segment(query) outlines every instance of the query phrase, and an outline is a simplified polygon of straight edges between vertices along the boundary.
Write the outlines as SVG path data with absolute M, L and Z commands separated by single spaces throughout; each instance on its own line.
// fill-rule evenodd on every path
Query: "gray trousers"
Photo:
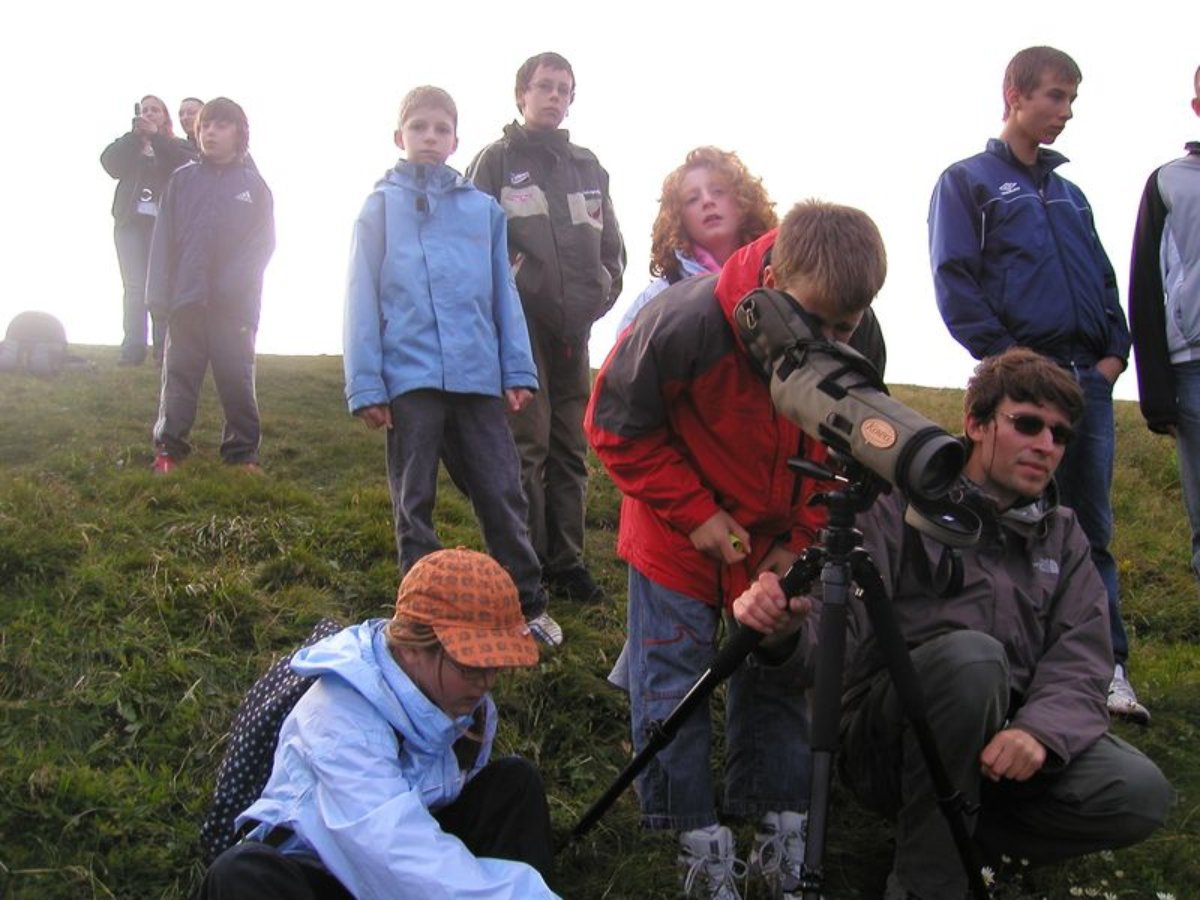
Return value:
M 1173 791 L 1156 764 L 1122 740 L 1108 733 L 1059 771 L 1044 771 L 1024 782 L 992 782 L 981 777 L 979 755 L 991 736 L 1004 726 L 1009 706 L 1008 665 L 1003 646 L 991 636 L 975 631 L 955 631 L 913 649 L 912 656 L 925 696 L 928 718 L 950 778 L 970 803 L 982 803 L 981 811 L 969 824 L 987 860 L 998 860 L 1001 854 L 1036 865 L 1138 842 L 1163 824 L 1172 801 Z M 855 707 L 844 710 L 841 728 L 843 778 L 865 805 L 896 820 L 895 873 L 907 889 L 925 900 L 962 899 L 968 884 L 948 826 L 937 805 L 932 783 L 912 730 L 906 722 L 887 671 L 879 673 Z
M 401 567 L 406 572 L 417 560 L 441 548 L 433 524 L 439 461 L 444 453 L 453 477 L 472 502 L 488 552 L 510 573 L 517 587 L 523 613 L 528 620 L 546 611 L 547 599 L 541 584 L 541 568 L 530 541 L 526 518 L 526 502 L 520 486 L 520 465 L 500 397 L 429 390 L 418 390 L 399 395 L 390 401 L 393 427 L 387 434 L 387 472 L 393 507 L 396 541 Z
M 226 464 L 256 463 L 261 432 L 255 389 L 255 326 L 212 310 L 207 304 L 193 303 L 172 312 L 169 319 L 164 357 L 159 413 L 154 429 L 154 443 L 175 458 L 182 459 L 192 451 L 187 439 L 195 419 L 201 387 L 209 364 L 225 416 L 220 453 Z
M 591 387 L 587 337 L 569 342 L 530 321 L 530 340 L 541 386 L 525 409 L 509 418 L 520 457 L 522 485 L 528 501 L 528 523 L 533 545 L 548 574 L 559 573 L 583 565 L 587 476 L 587 443 L 583 423 Z

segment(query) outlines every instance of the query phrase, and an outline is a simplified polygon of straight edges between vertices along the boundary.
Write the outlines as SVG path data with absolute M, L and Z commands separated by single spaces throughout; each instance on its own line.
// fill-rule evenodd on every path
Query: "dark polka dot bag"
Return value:
M 218 769 L 209 810 L 200 832 L 200 846 L 207 864 L 240 839 L 241 835 L 234 827 L 236 817 L 258 799 L 270 776 L 281 724 L 315 679 L 297 675 L 289 667 L 294 650 L 276 661 L 267 672 L 256 681 L 245 695 L 231 723 L 226 750 Z M 297 651 L 341 630 L 344 626 L 330 617 L 319 622 Z

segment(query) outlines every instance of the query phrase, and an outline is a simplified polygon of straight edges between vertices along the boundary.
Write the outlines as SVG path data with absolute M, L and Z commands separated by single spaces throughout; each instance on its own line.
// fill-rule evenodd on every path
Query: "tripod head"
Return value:
M 853 528 L 855 515 L 870 508 L 880 494 L 889 493 L 893 488 L 891 484 L 847 453 L 830 445 L 828 458 L 836 467 L 815 463 L 801 457 L 793 457 L 788 460 L 789 467 L 806 477 L 821 481 L 831 481 L 838 485 L 838 489 L 819 493 L 811 499 L 810 503 L 827 506 L 830 514 L 829 524 L 822 535 L 822 542 L 826 544 L 835 537 L 834 528 Z M 979 516 L 967 506 L 944 496 L 936 499 L 909 496 L 904 520 L 914 528 L 950 548 L 960 548 L 974 545 L 978 539 L 982 525 Z

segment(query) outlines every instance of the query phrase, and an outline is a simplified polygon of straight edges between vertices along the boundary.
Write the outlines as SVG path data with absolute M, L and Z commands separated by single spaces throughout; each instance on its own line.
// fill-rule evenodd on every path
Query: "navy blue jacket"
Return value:
M 169 313 L 191 303 L 206 303 L 214 311 L 257 326 L 260 312 L 263 274 L 275 245 L 272 194 L 255 169 L 239 161 L 221 166 L 203 161 L 183 166 L 173 174 L 167 186 L 154 229 L 148 269 L 147 302 L 152 311 Z
M 952 165 L 942 174 L 933 193 L 928 219 L 931 262 L 939 310 L 953 337 L 979 359 L 1015 345 L 1027 346 L 1064 364 L 1090 365 L 1107 355 L 1127 359 L 1130 339 L 1113 269 L 1097 235 L 1091 210 L 1081 190 L 1052 171 L 1067 158 L 1045 148 L 1039 150 L 1037 164 L 1030 169 L 1018 160 L 1004 141 L 991 139 L 986 151 Z

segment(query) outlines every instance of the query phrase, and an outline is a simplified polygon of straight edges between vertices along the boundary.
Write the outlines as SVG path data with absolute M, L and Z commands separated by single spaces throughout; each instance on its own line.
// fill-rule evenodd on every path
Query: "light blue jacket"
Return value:
M 347 401 L 351 411 L 385 403 L 403 393 L 421 389 L 499 396 L 503 390 L 522 387 L 537 390 L 538 383 L 524 316 L 509 266 L 506 217 L 496 202 L 446 165 L 429 166 L 401 160 L 376 186 L 367 199 L 354 227 L 344 318 L 344 363 Z
M 630 305 L 625 312 L 620 321 L 618 328 L 618 333 L 622 332 L 631 324 L 638 313 L 651 300 L 671 285 L 666 276 L 660 276 L 652 281 Z M 686 253 L 676 250 L 675 254 L 681 265 L 680 270 L 680 280 L 698 275 L 707 274 L 711 271 Z
M 451 747 L 473 721 L 469 715 L 452 720 L 422 693 L 395 662 L 387 648 L 383 630 L 386 620 L 375 619 L 346 629 L 296 653 L 291 666 L 299 675 L 320 676 L 284 721 L 270 779 L 260 798 L 237 819 L 239 828 L 248 818 L 263 823 L 249 835 L 259 839 L 274 826 L 285 826 L 295 833 L 279 846 L 284 854 L 315 857 L 358 899 L 404 897 L 503 900 L 555 897 L 534 868 L 519 862 L 474 856 L 457 838 L 442 831 L 430 812 L 455 801 L 468 780 L 487 762 L 494 738 L 496 715 L 491 698 L 487 695 L 487 728 L 474 769 L 464 774 Z

